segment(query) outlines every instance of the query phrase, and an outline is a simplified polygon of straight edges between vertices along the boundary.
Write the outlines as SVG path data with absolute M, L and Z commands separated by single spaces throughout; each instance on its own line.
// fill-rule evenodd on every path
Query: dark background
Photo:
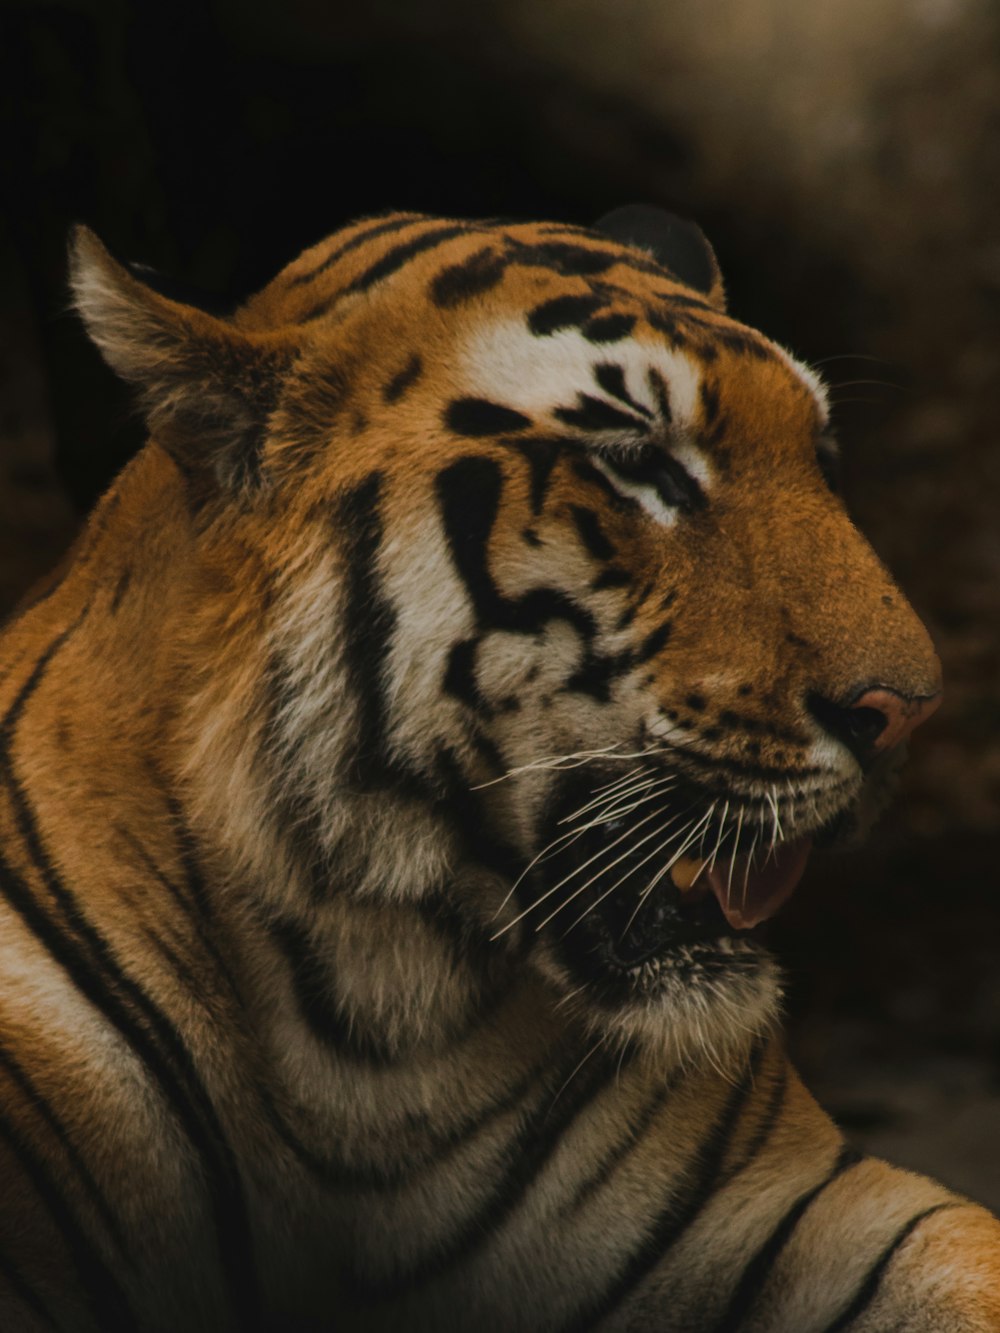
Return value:
M 146 261 L 225 303 L 253 291 L 299 250 L 353 217 L 397 206 L 459 216 L 496 215 L 588 222 L 619 203 L 646 200 L 697 218 L 716 245 L 735 313 L 818 365 L 833 387 L 852 509 L 931 626 L 946 665 L 947 703 L 917 743 L 902 799 L 864 852 L 818 860 L 779 925 L 778 946 L 788 965 L 794 1046 L 813 1088 L 865 1144 L 1000 1206 L 1000 872 L 1000 630 L 1000 457 L 996 442 L 1000 283 L 1000 14 L 988 0 L 844 0 L 827 7 L 782 0 L 401 0 L 342 5 L 333 0 L 287 0 L 280 7 L 226 0 L 3 2 L 0 28 L 0 613 L 58 556 L 96 495 L 142 439 L 127 398 L 66 310 L 65 237 L 74 219 L 89 221 L 119 257 Z

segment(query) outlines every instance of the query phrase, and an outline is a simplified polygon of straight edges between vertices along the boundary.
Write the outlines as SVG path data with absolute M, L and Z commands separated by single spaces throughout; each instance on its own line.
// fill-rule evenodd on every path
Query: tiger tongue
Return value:
M 706 880 L 714 893 L 727 920 L 734 929 L 750 929 L 773 915 L 791 895 L 801 879 L 811 848 L 811 840 L 806 837 L 776 847 L 763 866 L 748 867 L 747 856 L 737 857 L 734 866 L 719 864 L 707 870 Z

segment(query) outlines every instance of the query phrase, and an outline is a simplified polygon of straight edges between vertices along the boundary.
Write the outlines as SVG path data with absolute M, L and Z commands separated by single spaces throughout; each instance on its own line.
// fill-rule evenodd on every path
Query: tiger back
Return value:
M 73 284 L 79 312 L 110 364 L 137 388 L 151 439 L 106 493 L 69 558 L 0 637 L 0 1327 L 13 1330 L 612 1330 L 807 1331 L 1000 1330 L 1000 1227 L 989 1214 L 932 1182 L 855 1153 L 797 1080 L 780 1040 L 780 975 L 758 929 L 795 890 L 812 847 L 866 822 L 910 732 L 937 704 L 940 669 L 925 632 L 830 487 L 834 451 L 821 382 L 782 348 L 727 316 L 716 259 L 695 227 L 632 208 L 590 229 L 393 215 L 356 223 L 307 251 L 227 319 L 178 302 L 121 266 L 84 230 L 73 241 Z

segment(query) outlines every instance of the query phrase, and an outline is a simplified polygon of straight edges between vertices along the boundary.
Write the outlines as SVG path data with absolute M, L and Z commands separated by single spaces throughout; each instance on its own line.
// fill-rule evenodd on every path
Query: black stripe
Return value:
M 827 1174 L 819 1183 L 802 1194 L 787 1210 L 747 1264 L 727 1307 L 717 1323 L 713 1324 L 711 1333 L 737 1333 L 759 1298 L 772 1271 L 802 1218 L 809 1208 L 830 1185 L 862 1159 L 861 1154 L 845 1145 Z
M 117 824 L 114 830 L 127 844 L 140 861 L 145 871 L 167 890 L 174 902 L 191 924 L 198 941 L 206 950 L 234 998 L 239 999 L 239 994 L 234 977 L 211 935 L 200 920 L 196 906 L 190 898 L 184 896 L 170 877 L 166 875 L 131 831 Z
M 599 591 L 610 588 L 630 586 L 631 582 L 631 576 L 625 569 L 615 566 L 603 569 L 590 584 L 592 591 Z
M 345 577 L 345 603 L 343 612 L 345 661 L 350 682 L 358 700 L 357 748 L 354 760 L 357 780 L 368 790 L 382 788 L 404 776 L 390 756 L 386 712 L 384 674 L 396 628 L 397 614 L 384 594 L 378 564 L 383 537 L 381 512 L 382 474 L 376 470 L 342 494 L 337 507 L 336 526 L 342 534 Z
M 74 621 L 64 628 L 49 644 L 36 661 L 29 675 L 15 696 L 10 708 L 0 724 L 0 747 L 9 748 L 15 730 L 26 705 L 40 684 L 53 657 L 84 620 L 90 609 L 88 604 L 83 608 Z
M 672 291 L 659 291 L 651 294 L 667 303 L 684 308 L 701 310 L 710 315 L 725 315 L 714 306 L 706 300 Z
M 469 593 L 481 628 L 498 628 L 520 633 L 537 633 L 550 620 L 563 620 L 572 625 L 589 644 L 597 632 L 593 616 L 558 590 L 544 587 L 532 589 L 518 598 L 508 599 L 499 592 L 488 565 L 488 545 L 499 511 L 503 482 L 501 470 L 492 459 L 469 455 L 458 460 L 437 474 L 436 487 L 445 531 L 454 564 Z
M 718 416 L 720 400 L 718 386 L 710 385 L 707 379 L 702 379 L 700 387 L 700 399 L 702 408 L 703 426 L 710 426 Z
M 60 1326 L 44 1304 L 38 1294 L 22 1275 L 11 1258 L 0 1249 L 0 1280 L 5 1280 L 9 1288 L 16 1298 L 34 1314 L 45 1326 L 59 1333 Z
M 506 256 L 495 251 L 492 246 L 486 246 L 459 263 L 447 266 L 435 276 L 430 285 L 430 297 L 433 303 L 442 308 L 449 309 L 465 303 L 497 286 L 501 281 L 508 265 Z
M 784 1060 L 779 1074 L 774 1083 L 770 1097 L 757 1127 L 747 1145 L 739 1169 L 743 1169 L 751 1163 L 763 1149 L 773 1131 L 782 1111 L 789 1081 L 789 1067 L 786 1059 Z
M 249 1219 L 237 1165 L 187 1047 L 169 1019 L 118 964 L 104 938 L 84 916 L 75 900 L 59 879 L 39 843 L 32 814 L 7 770 L 6 774 L 13 797 L 19 827 L 49 895 L 60 911 L 62 924 L 54 922 L 41 907 L 29 887 L 0 854 L 0 892 L 79 990 L 119 1033 L 146 1066 L 200 1158 L 216 1228 L 222 1266 L 232 1301 L 248 1330 L 260 1326 Z M 5 756 L 0 768 L 8 768 Z
M 598 385 L 607 393 L 627 405 L 645 418 L 652 418 L 652 412 L 632 396 L 627 387 L 623 367 L 619 364 L 611 362 L 602 362 L 594 366 L 593 372 Z
M 648 633 L 636 651 L 634 662 L 640 665 L 658 654 L 667 643 L 672 632 L 672 621 L 665 621 Z
M 378 1036 L 361 1028 L 341 1008 L 337 999 L 334 976 L 328 961 L 318 950 L 307 929 L 287 916 L 269 923 L 272 937 L 281 950 L 291 973 L 293 991 L 301 1017 L 313 1035 L 343 1058 L 356 1062 L 381 1067 L 391 1064 L 396 1057 Z
M 618 342 L 632 333 L 636 323 L 636 315 L 619 312 L 594 317 L 585 324 L 582 330 L 583 336 L 592 343 L 600 345 Z
M 540 514 L 544 506 L 547 491 L 555 465 L 566 446 L 563 440 L 532 436 L 523 440 L 501 441 L 520 452 L 529 466 L 531 476 L 530 491 L 530 500 L 533 514 Z
M 140 1326 L 121 1286 L 73 1212 L 60 1183 L 54 1179 L 46 1162 L 23 1137 L 0 1109 L 0 1134 L 7 1142 L 13 1155 L 47 1210 L 66 1247 L 82 1291 L 102 1333 L 123 1333 L 127 1330 L 139 1330 Z
M 647 381 L 656 399 L 662 421 L 667 424 L 671 423 L 673 417 L 668 387 L 663 375 L 657 368 L 650 366 L 647 372 Z
M 557 1062 L 552 1051 L 548 1053 L 507 1089 L 452 1125 L 444 1126 L 434 1123 L 427 1125 L 428 1137 L 424 1143 L 414 1143 L 402 1132 L 397 1142 L 398 1156 L 390 1162 L 347 1162 L 340 1158 L 322 1157 L 304 1144 L 283 1120 L 272 1103 L 269 1108 L 269 1118 L 279 1136 L 321 1185 L 334 1189 L 362 1189 L 377 1192 L 397 1191 L 401 1186 L 414 1184 L 419 1175 L 439 1168 L 505 1115 L 520 1108 L 533 1089 L 541 1082 L 543 1091 L 548 1089 L 552 1070 Z
M 603 531 L 598 515 L 591 509 L 583 506 L 571 505 L 570 512 L 581 541 L 590 554 L 598 561 L 608 561 L 616 554 L 616 548 Z
M 676 347 L 685 347 L 689 341 L 689 336 L 682 331 L 676 318 L 662 310 L 646 307 L 644 312 L 646 319 L 652 330 L 666 337 Z
M 127 1250 L 126 1240 L 119 1221 L 102 1190 L 53 1108 L 37 1089 L 12 1052 L 0 1042 L 0 1068 L 4 1069 L 30 1106 L 37 1114 L 62 1148 L 69 1162 L 79 1179 L 84 1192 L 118 1247 L 124 1254 Z
M 601 274 L 617 265 L 648 271 L 647 267 L 624 250 L 607 248 L 603 246 L 586 246 L 564 241 L 553 241 L 533 244 L 515 240 L 514 258 L 519 265 L 545 268 L 565 277 L 590 277 Z M 663 270 L 654 266 L 651 270 L 662 275 Z
M 423 371 L 423 362 L 421 356 L 417 353 L 413 353 L 404 367 L 384 385 L 382 393 L 383 401 L 387 404 L 392 404 L 398 401 L 412 385 L 416 383 Z
M 313 269 L 290 279 L 288 285 L 294 287 L 313 282 L 320 275 L 334 265 L 347 254 L 380 236 L 399 231 L 426 219 L 420 214 L 395 215 L 387 220 L 366 219 L 377 224 L 364 229 L 360 234 L 354 235 L 340 246 L 333 250 Z
M 622 411 L 611 404 L 587 394 L 578 393 L 576 407 L 556 407 L 552 413 L 557 419 L 577 429 L 589 432 L 599 432 L 613 430 L 645 433 L 648 429 L 646 422 L 640 417 Z
M 210 921 L 215 914 L 197 858 L 197 850 L 195 840 L 188 827 L 176 797 L 159 783 L 158 787 L 169 814 L 179 860 L 191 898 L 203 918 Z
M 852 1301 L 826 1328 L 822 1333 L 839 1333 L 860 1317 L 875 1298 L 884 1273 L 900 1248 L 922 1222 L 938 1212 L 963 1206 L 957 1202 L 941 1202 L 924 1210 L 909 1220 L 900 1230 L 871 1267 Z
M 607 476 L 587 458 L 573 458 L 572 467 L 574 472 L 581 480 L 600 489 L 606 500 L 610 501 L 615 508 L 620 510 L 640 508 L 638 501 L 631 496 L 627 496 L 617 489 Z
M 191 1055 L 174 1026 L 141 987 L 119 965 L 103 936 L 84 915 L 71 892 L 62 882 L 42 844 L 34 814 L 14 774 L 10 749 L 18 722 L 55 653 L 82 622 L 90 607 L 85 605 L 78 617 L 49 644 L 14 700 L 0 728 L 0 776 L 9 788 L 17 827 L 30 857 L 63 921 L 59 926 L 42 908 L 26 883 L 0 855 L 0 888 L 35 936 L 94 1006 L 100 1010 L 147 1065 L 198 1152 L 205 1170 L 223 1266 L 232 1300 L 249 1330 L 257 1326 L 258 1308 L 249 1221 L 238 1170 L 209 1096 L 195 1069 Z M 134 1021 L 137 1009 L 144 1019 Z
M 437 247 L 454 238 L 474 232 L 479 229 L 465 222 L 435 227 L 391 249 L 351 281 L 344 289 L 343 295 L 364 291 L 403 268 L 410 260 Z
M 506 1166 L 493 1190 L 452 1237 L 429 1250 L 408 1268 L 375 1275 L 345 1274 L 345 1281 L 356 1303 L 375 1304 L 409 1296 L 466 1260 L 490 1242 L 498 1230 L 533 1187 L 570 1129 L 590 1108 L 602 1091 L 616 1078 L 618 1062 L 603 1051 L 581 1063 L 575 1051 L 575 1066 L 561 1065 L 548 1085 L 556 1089 L 554 1101 L 544 1094 L 537 1108 L 526 1118 L 508 1144 L 505 1154 Z
M 528 328 L 532 334 L 539 337 L 551 335 L 562 329 L 583 326 L 605 303 L 603 297 L 590 294 L 575 295 L 571 294 L 549 299 L 530 310 L 527 316 Z
M 754 331 L 726 320 L 726 323 L 704 320 L 690 311 L 677 311 L 678 316 L 689 328 L 707 335 L 712 344 L 724 347 L 741 356 L 762 361 L 774 361 L 778 359 L 777 355 L 763 337 Z M 704 355 L 703 349 L 699 349 L 699 354 Z
M 580 1183 L 572 1197 L 562 1210 L 564 1214 L 577 1211 L 599 1190 L 609 1181 L 617 1169 L 634 1151 L 642 1141 L 670 1095 L 676 1090 L 664 1079 L 661 1085 L 629 1126 L 621 1141 L 606 1155 L 596 1169 Z
M 480 640 L 476 638 L 462 640 L 453 645 L 449 651 L 442 686 L 444 693 L 458 700 L 471 708 L 488 714 L 491 712 L 479 689 L 476 679 L 476 661 Z
M 723 1161 L 730 1142 L 732 1132 L 744 1110 L 752 1090 L 764 1049 L 762 1042 L 754 1050 L 741 1080 L 731 1093 L 718 1117 L 700 1144 L 683 1176 L 693 1184 L 669 1199 L 630 1258 L 606 1290 L 563 1326 L 566 1333 L 587 1333 L 624 1302 L 695 1221 L 721 1181 Z
M 482 398 L 467 397 L 451 401 L 445 411 L 444 416 L 445 425 L 456 434 L 474 438 L 524 430 L 532 424 L 531 418 L 514 409 Z
M 459 841 L 463 857 L 473 864 L 484 866 L 510 881 L 516 880 L 524 868 L 524 858 L 520 851 L 490 830 L 481 793 L 472 788 L 470 779 L 455 752 L 442 744 L 435 755 L 436 774 L 442 793 L 434 806 L 450 823 Z
M 121 603 L 131 584 L 133 573 L 131 566 L 127 566 L 117 580 L 109 608 L 109 614 L 114 615 L 119 610 Z

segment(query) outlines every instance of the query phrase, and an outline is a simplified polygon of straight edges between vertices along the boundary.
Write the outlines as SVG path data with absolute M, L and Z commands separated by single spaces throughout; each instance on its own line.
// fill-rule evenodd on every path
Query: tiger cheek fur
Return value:
M 925 633 L 830 489 L 833 446 L 820 381 L 778 346 L 728 317 L 716 260 L 697 228 L 655 211 L 627 208 L 592 229 L 390 216 L 358 222 L 308 250 L 227 319 L 208 315 L 122 268 L 84 231 L 72 247 L 76 303 L 103 355 L 138 391 L 152 438 L 103 499 L 67 562 L 27 602 L 0 640 L 0 1316 L 4 1329 L 213 1333 L 647 1330 L 776 1333 L 1000 1329 L 1000 1226 L 986 1213 L 935 1184 L 854 1153 L 796 1080 L 776 1031 L 779 977 L 756 929 L 793 892 L 812 844 L 841 837 L 876 804 L 905 736 L 936 704 L 939 668 Z

